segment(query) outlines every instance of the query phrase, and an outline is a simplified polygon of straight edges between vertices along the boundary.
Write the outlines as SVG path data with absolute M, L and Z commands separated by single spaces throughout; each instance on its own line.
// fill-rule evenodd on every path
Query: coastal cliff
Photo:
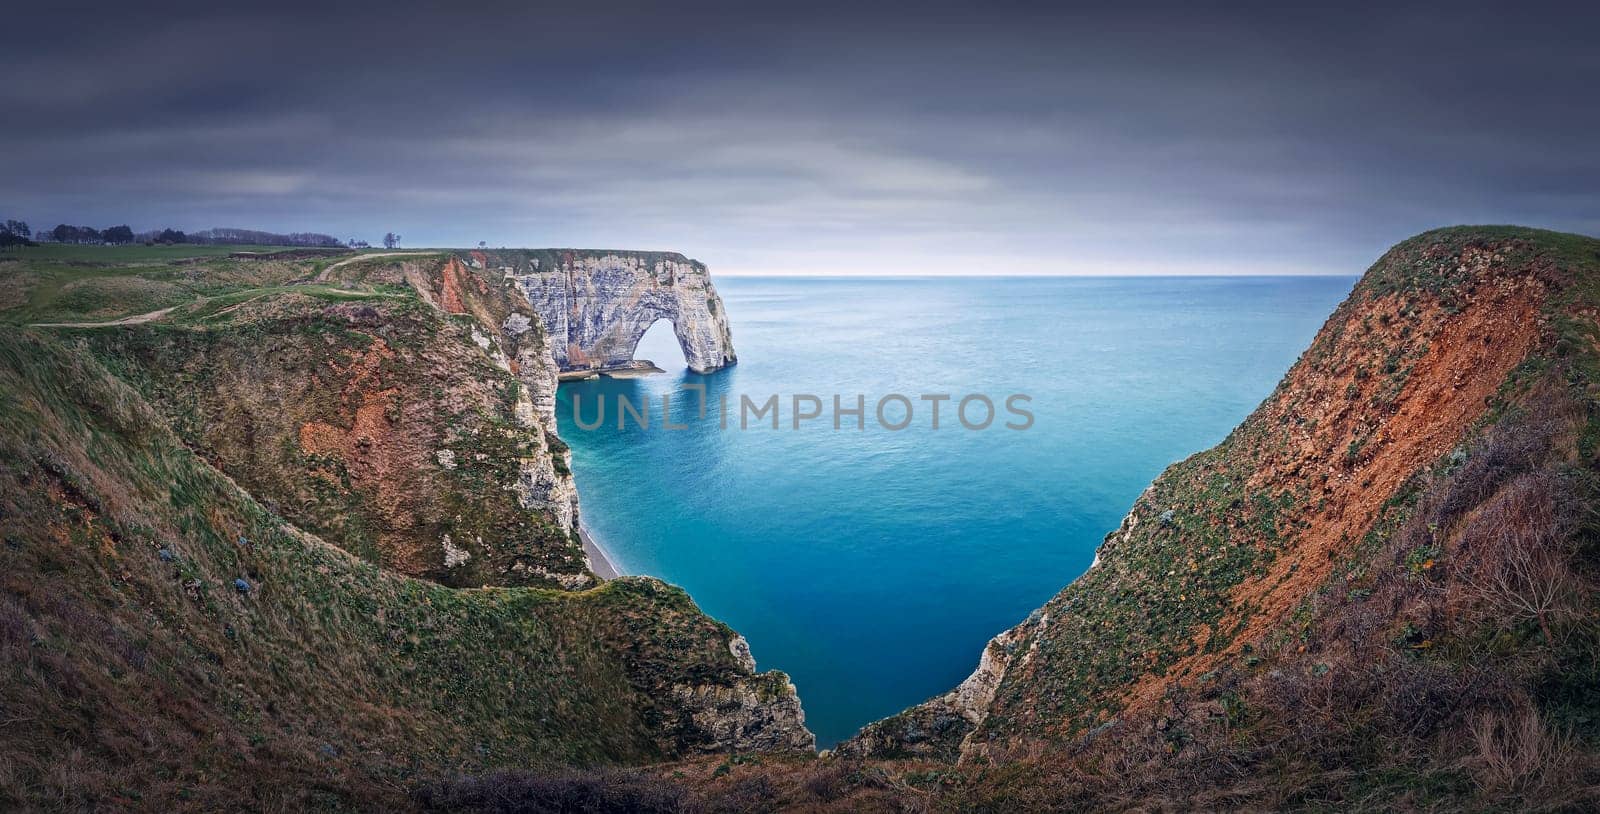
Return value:
M 395 572 L 457 586 L 526 585 L 581 589 L 597 583 L 575 532 L 579 505 L 565 446 L 554 431 L 555 367 L 536 316 L 513 284 L 474 275 L 457 257 L 385 258 L 341 263 L 311 285 L 296 286 L 117 330 L 81 330 L 78 336 L 109 366 L 136 386 L 206 458 L 299 526 Z
M 737 360 L 724 307 L 703 264 L 675 253 L 559 249 L 555 250 L 471 252 L 468 261 L 514 279 L 542 320 L 551 342 L 554 359 L 562 371 L 596 370 L 627 365 L 646 330 L 661 318 L 670 321 L 689 369 L 703 374 L 733 364 Z
M 1425 233 L 1395 246 L 1369 270 L 1270 396 L 1219 445 L 1171 466 L 1138 498 L 1084 575 L 980 651 L 977 670 L 955 689 L 866 728 L 819 760 L 788 676 L 758 672 L 742 637 L 701 613 L 684 592 L 647 577 L 596 582 L 569 530 L 578 505 L 559 485 L 567 459 L 549 418 L 560 357 L 522 280 L 481 251 L 342 260 L 241 258 L 98 267 L 82 286 L 140 294 L 150 312 L 61 313 L 91 295 L 14 297 L 59 324 L 0 333 L 0 536 L 8 562 L 0 582 L 0 805 L 20 807 L 549 809 L 598 795 L 620 810 L 987 811 L 1223 809 L 1590 810 L 1600 803 L 1600 352 L 1600 240 L 1515 227 L 1462 227 Z M 175 272 L 207 287 L 203 297 L 172 301 Z M 37 267 L 17 280 L 38 287 L 78 270 Z
M 1442 737 L 1437 771 L 1481 759 L 1460 747 L 1493 748 L 1495 727 L 1527 726 L 1532 743 L 1555 743 L 1595 705 L 1563 689 L 1593 677 L 1593 665 L 1567 672 L 1594 652 L 1596 596 L 1593 526 L 1581 519 L 1595 507 L 1600 280 L 1600 241 L 1533 230 L 1485 227 L 1432 231 L 1396 246 L 1372 267 L 1268 399 L 1218 446 L 1172 466 L 1154 482 L 1102 544 L 1094 566 L 1039 610 L 986 646 L 977 672 L 958 689 L 868 727 L 838 748 L 843 756 L 979 763 L 1063 747 L 1087 759 L 1166 737 L 1169 757 L 1147 757 L 1149 778 L 1117 777 L 1129 789 L 1237 748 L 1249 736 L 1315 719 L 1325 745 L 1345 737 L 1386 739 L 1395 749 L 1415 738 Z M 1582 780 L 1551 775 L 1539 793 L 1588 795 Z M 1227 783 L 1232 766 L 1198 774 L 1212 784 Z M 1435 771 L 1426 751 L 1412 754 L 1412 771 Z M 1296 775 L 1293 782 L 1328 783 L 1333 779 Z M 1383 708 L 1397 697 L 1419 708 Z
M 774 761 L 753 768 L 691 759 L 651 775 L 711 810 L 758 798 L 765 809 L 809 811 L 1350 810 L 1594 810 L 1600 803 L 1600 393 L 1600 239 L 1513 227 L 1461 227 L 1428 232 L 1398 244 L 1371 267 L 1272 393 L 1221 444 L 1168 467 L 1105 538 L 1090 569 L 1035 612 L 982 647 L 974 674 L 950 691 L 865 728 L 818 762 Z
M 567 450 L 554 431 L 555 362 L 540 319 L 514 280 L 473 266 L 470 253 L 423 252 L 383 257 L 233 257 L 100 261 L 87 248 L 81 289 L 152 293 L 152 313 L 52 311 L 53 327 L 27 328 L 12 310 L 0 344 L 0 534 L 8 564 L 0 578 L 0 807 L 195 810 L 408 807 L 406 783 L 511 768 L 640 764 L 733 750 L 811 754 L 815 746 L 792 682 L 781 672 L 758 673 L 743 638 L 701 612 L 683 591 L 647 577 L 598 580 L 582 554 Z M 43 264 L 16 279 L 23 288 L 13 303 L 55 302 L 56 267 Z M 177 275 L 202 291 L 199 297 L 167 282 Z

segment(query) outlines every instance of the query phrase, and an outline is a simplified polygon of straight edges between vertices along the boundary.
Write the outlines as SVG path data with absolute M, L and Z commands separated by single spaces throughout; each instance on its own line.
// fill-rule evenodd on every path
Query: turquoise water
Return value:
M 1024 617 L 1089 566 L 1097 544 L 1165 465 L 1216 443 L 1267 395 L 1354 282 L 1353 278 L 731 279 L 719 280 L 741 362 L 708 377 L 688 373 L 664 323 L 655 326 L 636 353 L 676 372 L 643 379 L 567 383 L 560 392 L 560 432 L 572 447 L 585 522 L 626 572 L 650 574 L 685 587 L 705 610 L 747 636 L 759 664 L 792 675 L 820 745 L 828 746 L 865 724 L 953 687 L 972 670 L 986 640 Z M 921 394 L 989 395 L 999 415 L 986 431 L 963 430 L 945 401 L 937 431 Z M 914 401 L 911 425 L 897 432 L 880 427 L 873 408 L 881 395 L 903 393 Z M 741 393 L 758 403 L 780 395 L 781 430 L 758 422 L 741 431 L 737 409 Z M 616 429 L 617 396 L 651 404 L 652 427 Z M 823 397 L 823 417 L 791 429 L 791 396 L 799 392 Z M 1006 429 L 1005 398 L 1026 394 L 1034 425 L 1024 431 Z M 865 431 L 849 415 L 833 430 L 832 395 L 851 408 L 858 393 L 866 397 Z M 588 423 L 606 398 L 606 424 L 586 431 L 572 421 L 575 396 Z M 688 429 L 662 429 L 661 394 L 672 395 L 672 419 Z M 725 394 L 734 407 L 729 429 L 719 427 L 717 405 Z M 708 419 L 697 419 L 696 383 L 708 389 Z M 887 422 L 900 422 L 904 405 L 889 404 Z M 969 403 L 969 420 L 982 422 L 981 402 Z

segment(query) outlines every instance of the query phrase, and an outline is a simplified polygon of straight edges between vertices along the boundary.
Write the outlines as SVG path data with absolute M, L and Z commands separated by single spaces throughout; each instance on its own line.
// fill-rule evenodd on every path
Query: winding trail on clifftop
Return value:
M 331 264 L 322 270 L 315 279 L 318 282 L 326 282 L 330 273 L 336 269 L 354 262 L 370 259 L 387 257 L 408 256 L 423 256 L 437 254 L 440 252 L 418 251 L 408 251 L 404 252 L 390 252 L 359 254 Z
M 186 305 L 197 304 L 205 301 L 207 297 L 200 297 L 192 301 L 142 314 L 125 317 L 113 320 L 96 322 L 57 322 L 31 323 L 29 327 L 44 327 L 87 328 L 110 327 L 141 324 L 160 319 L 176 309 Z
M 50 322 L 30 323 L 28 327 L 55 328 L 91 328 L 114 327 L 143 324 L 160 319 L 182 307 L 202 304 L 211 298 L 206 296 L 198 296 L 193 300 L 145 313 L 105 321 L 83 322 Z M 420 251 L 361 254 L 336 262 L 326 267 L 314 278 L 313 282 L 326 282 L 331 272 L 340 267 L 358 261 L 383 257 L 422 256 L 438 254 L 440 252 Z M 365 295 L 370 293 L 339 288 L 329 288 L 329 292 L 350 295 Z

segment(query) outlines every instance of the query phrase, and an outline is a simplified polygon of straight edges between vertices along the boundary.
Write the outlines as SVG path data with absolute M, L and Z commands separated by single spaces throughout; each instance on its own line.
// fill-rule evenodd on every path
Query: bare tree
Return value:
M 1577 615 L 1571 600 L 1582 589 L 1561 553 L 1544 548 L 1513 547 L 1503 560 L 1470 580 L 1469 585 L 1481 596 L 1497 604 L 1510 620 L 1531 620 L 1536 622 L 1547 642 L 1555 642 L 1551 623 L 1567 621 Z
M 401 236 L 392 232 L 385 233 L 383 240 L 384 246 L 389 249 L 393 249 L 399 246 L 401 240 Z

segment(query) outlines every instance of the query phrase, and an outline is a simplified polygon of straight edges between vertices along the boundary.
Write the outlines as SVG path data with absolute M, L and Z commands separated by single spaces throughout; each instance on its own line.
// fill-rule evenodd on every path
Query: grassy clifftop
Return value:
M 0 335 L 0 615 L 0 808 L 190 810 L 403 807 L 420 781 L 500 768 L 636 763 L 723 749 L 806 749 L 810 743 L 792 687 L 782 673 L 755 674 L 735 633 L 701 613 L 683 591 L 646 578 L 618 579 L 581 592 L 537 587 L 460 589 L 405 576 L 359 545 L 370 519 L 442 519 L 456 535 L 478 523 L 502 540 L 539 527 L 539 512 L 494 501 L 533 439 L 509 392 L 522 380 L 486 358 L 475 316 L 440 310 L 405 282 L 314 281 L 330 262 L 302 258 L 263 277 L 201 281 L 209 293 L 147 323 L 101 328 L 10 328 Z M 94 270 L 95 289 L 125 287 L 184 266 L 118 262 Z M 21 298 L 56 319 L 113 319 L 127 312 L 64 310 L 46 285 Z M 394 481 L 407 489 L 380 513 L 351 500 Z M 363 414 L 419 447 L 400 449 L 381 432 L 361 433 Z M 307 450 L 306 425 L 350 442 Z M 446 500 L 484 501 L 477 513 L 429 502 L 425 484 Z M 436 255 L 417 268 L 435 275 L 453 261 Z M 360 469 L 380 461 L 388 468 L 367 482 Z M 440 448 L 455 452 L 455 468 L 440 465 Z M 397 522 L 391 530 L 432 536 Z

